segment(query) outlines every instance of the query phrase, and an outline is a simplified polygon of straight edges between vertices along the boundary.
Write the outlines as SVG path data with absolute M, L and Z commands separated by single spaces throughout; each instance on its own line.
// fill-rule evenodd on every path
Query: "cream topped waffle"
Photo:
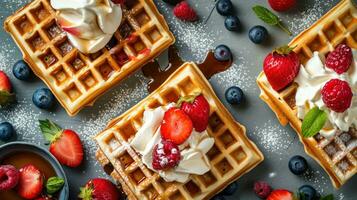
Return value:
M 83 54 L 70 43 L 66 34 L 56 23 L 56 12 L 51 6 L 49 0 L 34 0 L 26 6 L 19 10 L 5 21 L 4 27 L 8 31 L 22 51 L 25 60 L 30 66 L 36 75 L 42 79 L 48 86 L 69 115 L 73 116 L 79 112 L 84 106 L 92 105 L 97 98 L 109 89 L 151 60 L 158 56 L 161 52 L 173 44 L 175 40 L 164 19 L 159 13 L 152 0 L 131 0 L 122 6 L 123 13 L 123 17 L 121 25 L 105 48 L 96 53 L 90 54 Z
M 301 128 L 302 122 L 298 117 L 298 110 L 295 98 L 299 85 L 295 82 L 279 92 L 275 91 L 267 79 L 263 71 L 256 80 L 261 90 L 260 98 L 267 103 L 277 116 L 282 125 L 289 123 L 296 131 L 305 147 L 305 151 L 319 163 L 326 171 L 329 175 L 333 184 L 336 188 L 340 187 L 357 172 L 357 132 L 355 128 L 351 127 L 349 131 L 339 132 L 332 137 L 325 137 L 319 133 L 313 137 L 305 138 L 303 137 Z M 335 7 L 309 28 L 293 39 L 289 45 L 291 47 L 295 47 L 294 51 L 298 54 L 301 62 L 304 66 L 314 56 L 314 52 L 318 52 L 321 56 L 325 56 L 330 52 L 334 50 L 337 45 L 345 43 L 352 49 L 357 49 L 357 9 L 351 0 L 343 0 Z
M 247 138 L 244 127 L 235 121 L 214 93 L 209 83 L 202 73 L 194 63 L 185 63 L 177 70 L 157 89 L 142 101 L 120 116 L 111 121 L 105 130 L 97 135 L 95 139 L 99 146 L 97 157 L 106 172 L 112 176 L 122 187 L 129 199 L 209 199 L 222 190 L 229 184 L 251 170 L 263 160 L 263 155 L 254 144 Z M 210 109 L 207 131 L 209 137 L 214 139 L 213 147 L 206 153 L 211 169 L 202 175 L 190 175 L 188 180 L 182 183 L 165 181 L 159 174 L 154 172 L 147 167 L 143 162 L 140 154 L 135 151 L 130 144 L 143 124 L 143 114 L 146 109 L 152 109 L 167 105 L 173 102 L 177 102 L 180 97 L 194 94 L 199 92 L 207 99 Z

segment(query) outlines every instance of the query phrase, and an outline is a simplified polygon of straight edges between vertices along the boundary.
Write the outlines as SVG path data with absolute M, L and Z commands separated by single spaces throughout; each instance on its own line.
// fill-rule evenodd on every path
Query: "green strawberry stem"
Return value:
M 292 34 L 289 29 L 280 22 L 277 23 L 278 27 L 279 27 L 290 36 L 292 35 Z
M 80 189 L 80 193 L 78 197 L 83 200 L 92 200 L 92 195 L 93 191 L 92 187 L 87 187 L 87 186 L 85 187 L 81 187 Z
M 15 101 L 15 94 L 11 93 L 7 91 L 0 91 L 0 107 L 3 106 L 5 106 L 9 104 L 14 101 Z
M 279 47 L 275 49 L 274 49 L 273 53 L 277 53 L 281 55 L 286 55 L 288 54 L 296 48 L 296 46 L 292 47 L 287 46 L 289 45 L 286 45 Z
M 62 134 L 62 130 L 58 125 L 47 119 L 45 120 L 39 120 L 40 128 L 46 140 L 52 143 L 58 139 L 61 135 Z
M 189 95 L 180 97 L 180 98 L 176 104 L 177 104 L 177 107 L 181 107 L 182 103 L 184 102 L 193 103 L 197 96 L 198 96 L 202 93 L 199 92 L 194 93 L 193 95 Z

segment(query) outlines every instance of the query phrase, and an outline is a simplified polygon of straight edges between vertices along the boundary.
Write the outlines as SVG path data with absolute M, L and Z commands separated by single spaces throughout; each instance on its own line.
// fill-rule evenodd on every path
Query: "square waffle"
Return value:
M 96 156 L 102 165 L 105 171 L 118 181 L 130 199 L 209 199 L 222 190 L 229 184 L 258 165 L 263 159 L 263 155 L 253 143 L 247 138 L 244 127 L 235 121 L 214 93 L 208 81 L 194 63 L 186 63 L 176 71 L 157 89 L 146 98 L 128 111 L 110 122 L 105 130 L 97 135 L 95 139 L 99 146 L 99 149 Z M 210 105 L 210 112 L 209 125 L 207 129 L 209 135 L 215 139 L 215 144 L 207 154 L 211 165 L 211 170 L 203 175 L 191 175 L 189 180 L 184 184 L 176 182 L 166 182 L 156 173 L 147 168 L 142 162 L 141 158 L 129 144 L 142 124 L 143 114 L 146 108 L 155 108 L 162 105 L 166 105 L 172 102 L 177 102 L 180 96 L 192 95 L 197 92 L 202 92 Z
M 164 50 L 174 43 L 175 40 L 164 19 L 159 13 L 152 0 L 130 0 L 122 7 L 123 11 L 123 19 L 121 25 L 105 48 L 96 53 L 87 55 L 83 54 L 77 49 L 72 46 L 66 35 L 58 25 L 55 20 L 56 12 L 51 6 L 49 0 L 34 0 L 23 8 L 19 10 L 11 16 L 5 22 L 4 27 L 8 31 L 22 51 L 24 59 L 30 66 L 36 75 L 44 81 L 70 116 L 77 114 L 84 106 L 93 104 L 96 98 L 148 62 L 155 58 Z
M 295 129 L 299 137 L 305 148 L 306 153 L 316 160 L 326 171 L 330 177 L 334 187 L 339 188 L 350 178 L 357 172 L 357 130 L 351 127 L 350 131 L 338 134 L 334 137 L 328 139 L 319 134 L 310 138 L 303 138 L 301 132 L 301 121 L 297 116 L 297 108 L 295 102 L 295 97 L 298 85 L 297 83 L 294 83 L 282 91 L 278 92 L 272 89 L 263 71 L 256 80 L 261 90 L 260 98 L 266 102 L 275 113 L 281 124 L 285 126 L 288 122 Z M 313 52 L 317 51 L 324 55 L 332 51 L 338 44 L 345 43 L 352 48 L 357 48 L 357 9 L 351 0 L 343 0 L 335 7 L 309 28 L 292 40 L 289 46 L 297 46 L 294 50 L 299 56 L 303 65 L 313 56 Z

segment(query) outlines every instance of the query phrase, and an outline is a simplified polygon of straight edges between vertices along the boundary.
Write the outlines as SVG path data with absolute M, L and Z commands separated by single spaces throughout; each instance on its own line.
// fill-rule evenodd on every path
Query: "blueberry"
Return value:
M 39 108 L 44 109 L 48 109 L 52 107 L 54 103 L 54 96 L 49 89 L 45 88 L 40 88 L 35 91 L 32 98 L 33 103 Z
M 217 12 L 221 15 L 226 16 L 230 14 L 232 14 L 233 10 L 233 5 L 231 1 L 232 0 L 219 0 L 217 4 L 216 5 Z
M 238 186 L 237 182 L 234 182 L 232 183 L 225 188 L 222 192 L 223 195 L 232 195 L 234 194 L 238 187 Z
M 304 173 L 307 169 L 308 165 L 306 159 L 304 157 L 297 155 L 295 156 L 293 156 L 289 161 L 289 168 L 292 173 L 296 175 L 300 175 Z
M 225 27 L 230 31 L 239 31 L 241 28 L 241 24 L 239 18 L 236 16 L 228 16 L 225 20 Z
M 214 196 L 211 200 L 225 200 L 225 197 L 222 195 L 218 195 Z
M 16 78 L 20 80 L 27 81 L 31 78 L 32 72 L 27 63 L 22 60 L 20 60 L 16 62 L 13 67 L 13 73 Z
M 228 88 L 225 93 L 226 100 L 231 104 L 237 104 L 237 105 L 241 103 L 242 103 L 242 102 L 244 98 L 244 94 L 242 90 L 238 87 L 237 86 L 233 86 L 229 88 Z
M 0 123 L 0 140 L 5 141 L 7 141 L 11 139 L 15 133 L 15 131 L 12 125 L 8 122 L 4 122 Z
M 216 60 L 221 61 L 228 61 L 232 59 L 232 55 L 231 51 L 229 47 L 225 45 L 220 45 L 216 47 L 214 51 L 214 56 Z
M 253 27 L 249 30 L 249 37 L 252 42 L 256 44 L 260 44 L 266 40 L 268 35 L 268 32 L 266 28 L 262 26 L 258 25 Z
M 315 200 L 317 196 L 317 192 L 315 188 L 310 185 L 304 185 L 300 187 L 299 190 L 298 189 L 301 199 L 308 200 Z
M 183 0 L 163 0 L 163 1 L 172 5 L 175 5 L 182 1 Z

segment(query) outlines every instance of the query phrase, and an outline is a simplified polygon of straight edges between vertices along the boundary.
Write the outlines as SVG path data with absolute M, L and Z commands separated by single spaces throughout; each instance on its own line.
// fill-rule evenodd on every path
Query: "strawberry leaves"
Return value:
M 14 94 L 4 90 L 2 91 L 0 91 L 0 108 L 1 106 L 5 106 L 7 105 L 15 100 L 15 96 Z
M 304 138 L 312 137 L 315 135 L 322 129 L 326 122 L 328 117 L 326 113 L 318 108 L 319 107 L 315 107 L 309 111 L 306 115 L 303 121 L 302 126 L 302 133 Z
M 62 134 L 62 130 L 58 125 L 47 119 L 45 120 L 39 120 L 40 128 L 45 138 L 45 139 L 51 143 L 58 139 L 61 135 Z

